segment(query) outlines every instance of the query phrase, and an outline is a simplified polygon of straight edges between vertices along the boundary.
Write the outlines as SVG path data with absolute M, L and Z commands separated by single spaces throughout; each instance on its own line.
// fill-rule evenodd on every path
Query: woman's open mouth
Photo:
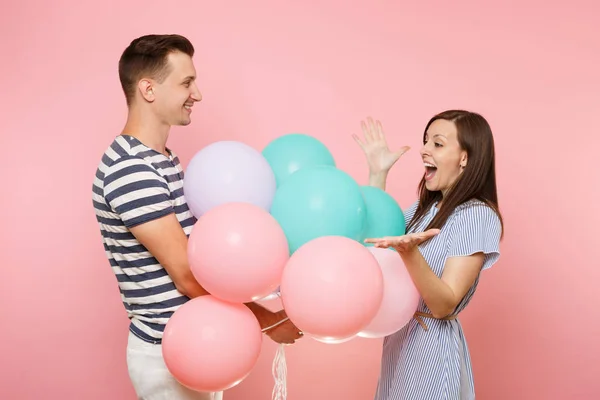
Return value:
M 426 172 L 425 175 L 425 180 L 427 181 L 431 180 L 435 176 L 437 169 L 437 167 L 430 163 L 425 162 L 424 164 Z

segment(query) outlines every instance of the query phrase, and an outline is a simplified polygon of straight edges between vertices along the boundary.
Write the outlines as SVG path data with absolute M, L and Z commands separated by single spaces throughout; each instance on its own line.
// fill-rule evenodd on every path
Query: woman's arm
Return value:
M 369 172 L 369 185 L 375 187 L 376 187 L 384 191 L 385 191 L 386 187 L 386 183 L 387 179 L 388 171 L 383 171 L 378 173 L 374 173 L 370 171 Z
M 442 318 L 451 314 L 462 300 L 469 289 L 474 283 L 480 271 L 484 261 L 484 253 L 478 253 L 470 256 L 449 258 L 446 263 L 442 277 L 438 277 L 432 270 L 416 246 L 411 249 L 399 253 L 418 291 L 435 318 Z
M 399 253 L 416 287 L 427 306 L 436 318 L 442 318 L 452 313 L 474 283 L 480 271 L 491 267 L 499 258 L 499 244 L 501 233 L 501 223 L 497 216 L 492 209 L 484 205 L 477 205 L 463 209 L 448 229 L 449 246 L 443 273 L 441 279 L 433 272 L 421 253 L 418 246 L 440 233 L 440 229 L 430 229 L 424 232 L 414 233 L 396 237 L 390 237 L 366 239 L 367 243 L 373 243 L 376 247 L 393 248 Z

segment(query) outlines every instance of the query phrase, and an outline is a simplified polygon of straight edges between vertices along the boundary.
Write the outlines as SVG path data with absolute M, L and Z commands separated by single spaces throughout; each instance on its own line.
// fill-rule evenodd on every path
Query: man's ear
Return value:
M 139 81 L 138 85 L 138 89 L 141 95 L 145 100 L 149 102 L 153 102 L 155 99 L 155 95 L 153 87 L 153 83 L 151 80 L 147 79 L 143 79 Z

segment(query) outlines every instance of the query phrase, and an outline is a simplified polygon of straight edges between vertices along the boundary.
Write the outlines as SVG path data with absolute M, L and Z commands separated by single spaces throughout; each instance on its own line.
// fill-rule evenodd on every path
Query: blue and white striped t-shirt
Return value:
M 128 228 L 174 213 L 188 237 L 196 220 L 187 205 L 183 193 L 183 170 L 177 156 L 173 153 L 168 157 L 146 146 L 133 136 L 119 135 L 104 154 L 96 172 L 93 187 L 93 203 L 107 257 L 116 276 L 123 303 L 131 321 L 130 330 L 146 342 L 160 343 L 165 325 L 176 309 L 190 299 L 178 291 L 168 273 L 134 236 Z

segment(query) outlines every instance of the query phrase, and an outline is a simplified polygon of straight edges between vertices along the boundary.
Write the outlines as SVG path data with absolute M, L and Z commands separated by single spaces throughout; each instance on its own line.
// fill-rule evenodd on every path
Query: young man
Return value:
M 192 392 L 181 385 L 169 374 L 162 357 L 161 340 L 165 325 L 176 309 L 190 299 L 208 294 L 193 277 L 187 259 L 187 239 L 196 220 L 187 206 L 183 192 L 183 171 L 178 158 L 166 145 L 171 125 L 190 125 L 192 108 L 202 97 L 196 84 L 196 73 L 193 62 L 194 48 L 186 38 L 178 35 L 148 35 L 133 40 L 123 53 L 119 63 L 119 76 L 128 107 L 128 118 L 122 133 L 115 138 L 102 157 L 93 183 L 93 202 L 107 256 L 117 279 L 123 303 L 131 321 L 127 351 L 128 371 L 139 399 L 201 400 L 212 399 L 215 394 Z M 266 332 L 277 343 L 294 343 L 302 334 L 289 320 Z M 285 319 L 285 311 L 274 313 L 254 303 L 248 305 L 264 329 Z

